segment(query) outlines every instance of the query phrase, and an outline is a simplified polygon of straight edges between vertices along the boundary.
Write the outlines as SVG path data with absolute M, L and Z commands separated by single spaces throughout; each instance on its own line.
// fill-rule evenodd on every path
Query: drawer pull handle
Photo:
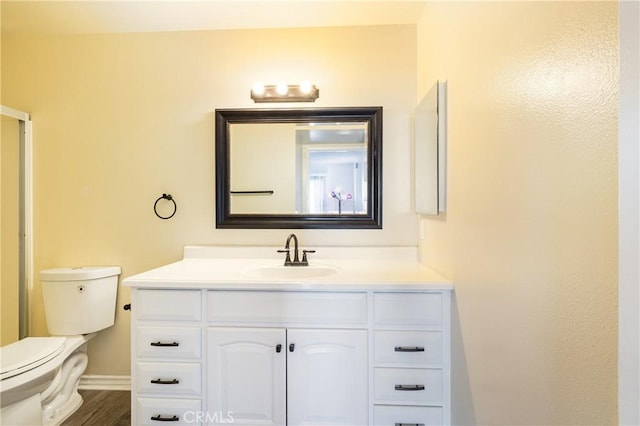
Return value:
M 425 386 L 423 385 L 395 385 L 395 390 L 402 391 L 418 391 L 425 390 Z
M 178 379 L 175 378 L 170 380 L 156 379 L 152 379 L 150 382 L 153 384 L 178 384 L 180 383 Z
M 395 425 L 396 426 L 425 426 L 425 424 L 423 423 L 400 423 L 396 422 Z
M 293 343 L 292 342 L 289 346 L 289 352 L 294 352 L 295 348 L 295 344 Z
M 150 419 L 153 421 L 170 422 L 174 422 L 179 421 L 179 417 L 175 415 L 174 415 L 171 417 L 163 417 L 162 415 L 158 415 L 156 416 L 152 416 Z
M 179 343 L 177 342 L 165 343 L 159 341 L 157 342 L 151 342 L 150 345 L 156 347 L 178 347 L 179 345 Z
M 408 346 L 397 346 L 394 348 L 395 352 L 424 352 L 425 348 L 424 347 L 412 346 L 414 347 Z
M 276 352 L 279 353 L 281 352 L 282 348 L 282 344 L 277 344 L 276 347 Z

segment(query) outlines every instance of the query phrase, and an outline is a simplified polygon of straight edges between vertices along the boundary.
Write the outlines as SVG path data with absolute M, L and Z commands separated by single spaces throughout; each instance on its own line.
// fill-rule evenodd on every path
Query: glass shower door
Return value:
M 29 316 L 28 299 L 31 282 L 30 266 L 31 262 L 31 237 L 30 233 L 31 215 L 30 167 L 31 161 L 31 132 L 29 114 L 2 106 L 0 128 L 0 279 L 0 327 L 1 345 L 3 346 L 28 336 L 28 320 Z

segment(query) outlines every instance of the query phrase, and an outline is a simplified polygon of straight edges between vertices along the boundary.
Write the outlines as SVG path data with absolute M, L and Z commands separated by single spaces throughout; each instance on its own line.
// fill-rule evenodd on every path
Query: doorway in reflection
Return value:
M 365 214 L 367 209 L 367 170 L 366 125 L 361 123 L 343 124 L 317 124 L 306 126 L 296 126 L 296 174 L 299 178 L 296 190 L 296 211 L 306 214 Z

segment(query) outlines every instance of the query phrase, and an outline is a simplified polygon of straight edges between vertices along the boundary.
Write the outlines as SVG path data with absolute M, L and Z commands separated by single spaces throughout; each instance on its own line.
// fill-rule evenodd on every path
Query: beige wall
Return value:
M 343 231 L 296 230 L 302 245 L 312 247 L 330 244 L 417 245 L 417 220 L 411 207 L 411 115 L 416 93 L 416 26 L 386 26 L 306 29 L 23 37 L 2 36 L 2 103 L 32 113 L 34 139 L 35 271 L 53 267 L 96 264 L 121 265 L 124 277 L 180 259 L 185 244 L 284 244 L 287 230 L 216 230 L 214 226 L 214 108 L 256 107 L 248 96 L 255 80 L 263 83 L 313 81 L 320 89 L 321 97 L 313 106 L 384 106 L 384 229 Z M 88 374 L 129 375 L 129 313 L 118 309 L 115 326 L 99 335 L 90 345 Z M 166 221 L 154 217 L 153 203 L 163 193 L 172 193 L 179 210 L 173 219 Z M 34 330 L 36 335 L 46 335 L 40 287 L 36 279 Z M 120 287 L 118 307 L 129 301 L 128 289 Z
M 426 237 L 419 244 L 425 262 L 454 280 L 456 288 L 453 348 L 453 385 L 454 419 L 457 424 L 616 425 L 617 267 L 617 3 L 537 2 L 436 2 L 428 3 L 418 26 L 418 99 L 439 78 L 448 80 L 448 213 L 443 217 L 422 219 Z

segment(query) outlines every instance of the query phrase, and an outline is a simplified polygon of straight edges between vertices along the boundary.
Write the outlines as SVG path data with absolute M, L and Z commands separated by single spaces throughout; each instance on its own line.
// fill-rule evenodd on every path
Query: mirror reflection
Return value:
M 216 110 L 216 207 L 218 227 L 274 228 L 381 228 L 381 108 L 376 107 L 332 109 Z
M 367 214 L 367 122 L 343 123 L 310 122 L 306 123 L 237 123 L 229 125 L 229 135 L 233 142 L 230 146 L 230 163 L 231 167 L 230 186 L 230 213 L 235 214 Z M 266 144 L 274 155 L 267 161 L 259 154 Z

